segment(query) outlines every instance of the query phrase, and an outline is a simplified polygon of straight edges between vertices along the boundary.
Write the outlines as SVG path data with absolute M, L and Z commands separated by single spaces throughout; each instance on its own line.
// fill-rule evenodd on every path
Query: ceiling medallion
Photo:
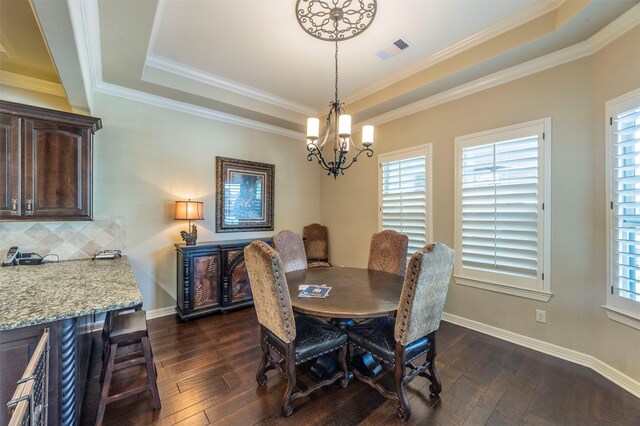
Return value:
M 296 7 L 296 14 L 298 22 L 306 32 L 316 38 L 327 41 L 346 40 L 357 36 L 369 27 L 375 18 L 377 6 L 376 0 L 297 0 Z

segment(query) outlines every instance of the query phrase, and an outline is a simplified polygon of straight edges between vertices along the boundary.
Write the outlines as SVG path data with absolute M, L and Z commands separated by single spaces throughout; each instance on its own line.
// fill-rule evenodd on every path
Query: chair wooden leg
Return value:
M 407 421 L 411 415 L 411 411 L 405 388 L 405 384 L 403 380 L 405 376 L 405 352 L 404 347 L 400 343 L 396 342 L 395 359 L 396 357 L 395 365 L 394 386 L 400 405 L 397 412 L 398 415 L 402 421 Z
M 435 362 L 436 356 L 436 333 L 434 330 L 428 337 L 430 342 L 430 346 L 427 358 L 430 363 L 428 370 L 431 377 L 431 385 L 428 387 L 432 395 L 437 396 L 441 392 L 442 388 L 441 382 L 438 375 Z
M 260 329 L 260 343 L 263 354 L 260 362 L 256 376 L 256 380 L 259 385 L 265 385 L 267 381 L 267 377 L 265 373 L 266 367 L 268 363 L 269 347 L 266 341 L 266 333 L 264 328 L 261 324 Z
M 282 407 L 282 412 L 285 417 L 290 416 L 293 412 L 293 408 L 291 403 L 291 399 L 296 387 L 296 377 L 295 354 L 295 346 L 294 342 L 288 342 L 286 350 L 286 357 L 285 362 L 288 381 L 287 387 L 283 398 Z
M 149 337 L 145 336 L 141 340 L 149 382 L 149 386 L 153 397 L 154 405 L 154 409 L 161 409 L 161 403 L 157 386 L 156 372 L 152 356 L 148 338 Z
M 101 426 L 102 424 L 108 399 L 110 386 L 117 349 L 117 344 L 112 344 L 109 350 L 109 354 L 106 360 L 107 364 L 103 367 L 102 378 L 102 385 L 101 394 L 96 417 L 95 426 Z
M 344 375 L 341 381 L 342 388 L 347 388 L 349 381 L 349 374 L 347 362 L 348 343 L 339 349 L 338 354 L 338 361 Z

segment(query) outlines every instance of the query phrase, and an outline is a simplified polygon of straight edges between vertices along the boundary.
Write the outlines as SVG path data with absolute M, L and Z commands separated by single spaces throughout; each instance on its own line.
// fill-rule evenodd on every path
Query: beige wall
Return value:
M 320 175 L 317 169 L 305 159 L 306 148 L 303 142 L 277 135 L 253 130 L 105 95 L 98 94 L 95 99 L 94 115 L 102 118 L 104 129 L 96 134 L 94 149 L 94 210 L 96 216 L 120 215 L 126 217 L 127 251 L 142 292 L 147 310 L 175 306 L 176 272 L 174 243 L 182 242 L 179 232 L 188 228 L 187 221 L 173 221 L 174 200 L 190 198 L 204 201 L 205 221 L 198 221 L 198 241 L 266 237 L 285 227 L 301 233 L 303 225 L 320 220 L 320 202 L 313 188 L 318 188 Z M 215 156 L 223 156 L 275 164 L 275 193 L 274 232 L 215 234 Z
M 306 147 L 303 141 L 215 121 L 102 94 L 96 94 L 93 115 L 102 118 L 103 127 L 94 138 L 94 218 L 117 217 L 122 220 L 126 235 L 125 251 L 128 255 L 143 295 L 146 310 L 175 306 L 176 286 L 176 262 L 173 244 L 182 242 L 179 232 L 188 228 L 187 222 L 173 220 L 174 201 L 189 198 L 204 201 L 205 221 L 197 221 L 199 242 L 205 241 L 269 237 L 279 230 L 286 228 L 301 233 L 303 225 L 320 221 L 320 203 L 317 189 L 320 185 L 320 171 L 311 163 L 306 161 Z M 215 159 L 216 155 L 275 164 L 275 186 L 274 231 L 215 234 Z M 21 90 L 6 90 L 2 87 L 0 99 L 68 111 L 58 98 Z
M 449 313 L 594 356 L 639 381 L 640 332 L 624 325 L 608 320 L 602 307 L 606 300 L 605 285 L 604 102 L 640 86 L 640 29 L 635 29 L 593 56 L 567 64 L 378 126 L 375 150 L 379 154 L 427 143 L 433 144 L 433 219 L 434 239 L 454 247 L 454 137 L 547 117 L 552 117 L 551 180 L 552 201 L 551 278 L 552 299 L 547 303 L 501 294 L 451 283 L 445 310 Z M 363 160 L 336 181 L 324 178 L 322 182 L 323 221 L 330 229 L 332 263 L 349 266 L 366 266 L 370 235 L 377 230 L 377 169 L 376 158 Z M 535 309 L 547 310 L 547 324 L 535 323 Z

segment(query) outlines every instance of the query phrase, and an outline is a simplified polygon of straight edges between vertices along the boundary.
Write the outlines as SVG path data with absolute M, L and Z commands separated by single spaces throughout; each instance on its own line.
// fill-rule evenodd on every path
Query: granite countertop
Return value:
M 45 323 L 133 306 L 142 302 L 142 297 L 136 280 L 128 260 L 124 257 L 113 260 L 81 260 L 65 261 L 34 266 L 24 266 L 0 267 L 0 331 Z

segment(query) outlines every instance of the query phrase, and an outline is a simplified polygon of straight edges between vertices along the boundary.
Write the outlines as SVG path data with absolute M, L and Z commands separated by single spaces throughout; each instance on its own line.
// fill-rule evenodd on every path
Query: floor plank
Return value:
M 259 330 L 253 307 L 225 314 L 183 322 L 173 315 L 148 321 L 163 408 L 154 412 L 150 394 L 141 394 L 107 406 L 104 425 L 208 425 L 401 425 L 396 413 L 397 403 L 386 399 L 362 382 L 353 382 L 344 390 L 336 383 L 294 402 L 294 414 L 287 418 L 281 417 L 281 403 L 287 379 L 281 374 L 271 370 L 267 386 L 257 386 L 255 376 L 261 352 L 258 342 Z M 640 425 L 640 400 L 589 369 L 458 326 L 443 321 L 438 332 L 438 352 L 436 364 L 443 388 L 439 398 L 430 395 L 428 379 L 418 376 L 406 386 L 413 414 L 406 424 L 435 425 Z M 99 397 L 100 345 L 99 336 L 94 341 L 94 351 L 84 400 L 82 425 L 93 425 Z M 133 368 L 115 373 L 113 390 L 142 384 L 147 380 L 144 368 Z M 310 381 L 310 375 L 301 367 L 298 373 L 300 382 Z M 382 381 L 389 386 L 393 372 L 384 376 Z

